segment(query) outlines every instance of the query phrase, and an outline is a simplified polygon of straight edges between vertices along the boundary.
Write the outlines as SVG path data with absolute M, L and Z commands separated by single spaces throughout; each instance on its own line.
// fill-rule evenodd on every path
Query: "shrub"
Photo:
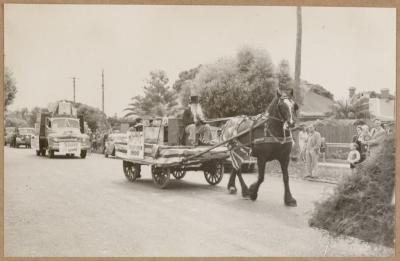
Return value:
M 344 235 L 351 236 L 370 242 L 392 247 L 394 246 L 394 239 L 395 209 L 391 202 L 392 194 L 394 190 L 395 170 L 395 148 L 394 137 L 391 136 L 386 138 L 378 154 L 358 166 L 354 174 L 343 179 L 338 185 L 333 194 L 323 201 L 316 203 L 316 207 L 309 221 L 309 225 L 315 227 L 328 230 L 331 235 L 338 236 Z

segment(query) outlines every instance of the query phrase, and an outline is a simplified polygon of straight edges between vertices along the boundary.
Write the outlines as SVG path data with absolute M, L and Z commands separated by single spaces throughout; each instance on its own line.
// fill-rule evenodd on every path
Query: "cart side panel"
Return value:
M 176 118 L 172 118 L 168 119 L 168 143 L 166 144 L 173 146 L 180 145 L 181 143 L 180 141 L 183 136 L 184 128 L 182 119 Z

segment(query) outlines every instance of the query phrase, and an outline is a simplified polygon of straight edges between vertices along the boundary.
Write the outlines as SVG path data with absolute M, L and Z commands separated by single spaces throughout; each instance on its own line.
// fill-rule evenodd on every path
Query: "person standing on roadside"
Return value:
M 307 143 L 306 148 L 306 163 L 308 174 L 305 178 L 315 178 L 317 175 L 317 169 L 319 153 L 320 148 L 321 144 L 321 136 L 319 132 L 315 130 L 315 126 L 310 124 L 309 129 L 309 134 Z
M 374 121 L 375 127 L 374 131 L 372 132 L 371 139 L 367 141 L 366 142 L 369 148 L 369 152 L 371 157 L 375 156 L 379 150 L 379 146 L 383 141 L 385 138 L 387 134 L 385 130 L 382 126 L 382 124 L 380 120 L 379 119 L 375 119 Z
M 350 148 L 350 152 L 349 152 L 347 160 L 350 164 L 350 168 L 352 172 L 353 175 L 355 171 L 356 164 L 360 162 L 360 154 L 358 150 L 358 145 L 355 143 L 351 143 Z
M 307 143 L 308 135 L 304 126 L 302 126 L 300 130 L 298 136 L 299 152 L 299 157 L 301 161 L 306 162 L 306 147 Z

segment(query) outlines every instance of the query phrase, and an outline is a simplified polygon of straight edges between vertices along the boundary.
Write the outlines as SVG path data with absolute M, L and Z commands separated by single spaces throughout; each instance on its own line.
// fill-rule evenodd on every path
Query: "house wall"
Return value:
M 370 98 L 369 101 L 369 108 L 371 115 L 378 118 L 386 120 L 394 120 L 395 107 L 394 100 L 390 100 L 375 98 Z

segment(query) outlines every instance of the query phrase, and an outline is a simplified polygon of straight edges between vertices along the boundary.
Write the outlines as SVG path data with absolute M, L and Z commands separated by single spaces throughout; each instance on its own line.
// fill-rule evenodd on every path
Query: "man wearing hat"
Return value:
M 203 112 L 200 104 L 199 103 L 199 98 L 195 93 L 190 97 L 189 106 L 184 112 L 183 115 L 183 123 L 185 127 L 185 134 L 188 135 L 187 138 L 190 145 L 205 145 L 210 144 L 211 138 L 211 131 L 209 125 L 205 124 L 205 120 Z
M 320 133 L 315 130 L 315 128 L 314 124 L 310 124 L 308 128 L 309 131 L 309 135 L 307 140 L 306 149 L 306 164 L 308 173 L 309 174 L 304 177 L 307 178 L 316 178 L 317 174 L 317 167 L 318 163 L 319 151 L 321 144 L 321 137 Z

